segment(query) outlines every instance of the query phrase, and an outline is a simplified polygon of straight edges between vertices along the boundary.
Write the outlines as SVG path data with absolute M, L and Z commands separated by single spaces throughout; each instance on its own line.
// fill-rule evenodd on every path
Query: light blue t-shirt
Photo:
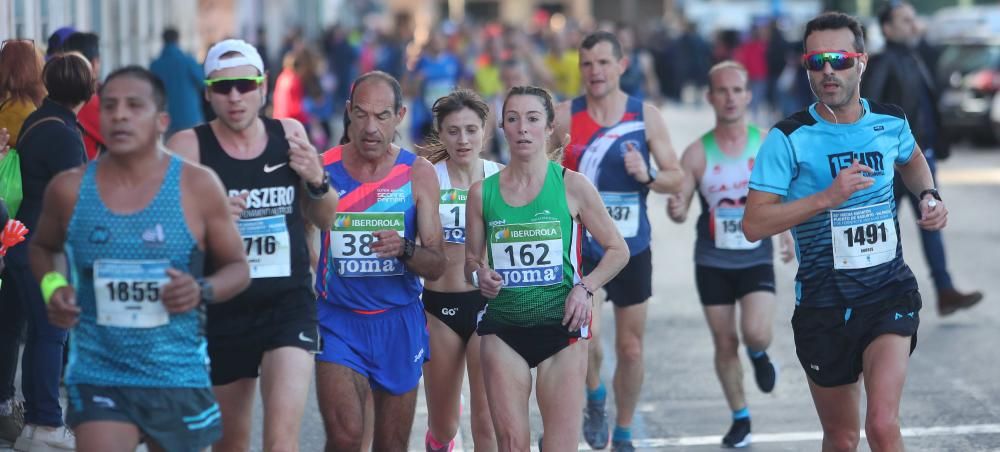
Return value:
M 875 182 L 871 187 L 854 193 L 845 203 L 833 210 L 821 213 L 793 228 L 799 265 L 796 281 L 797 305 L 810 307 L 859 306 L 893 299 L 903 292 L 916 289 L 916 280 L 903 260 L 893 189 L 894 166 L 908 163 L 915 147 L 915 141 L 902 109 L 894 105 L 884 105 L 861 99 L 863 112 L 859 120 L 851 124 L 837 124 L 826 121 L 816 111 L 816 104 L 777 123 L 760 148 L 750 180 L 749 189 L 780 195 L 785 203 L 808 197 L 829 187 L 840 170 L 850 167 L 854 159 L 872 168 Z

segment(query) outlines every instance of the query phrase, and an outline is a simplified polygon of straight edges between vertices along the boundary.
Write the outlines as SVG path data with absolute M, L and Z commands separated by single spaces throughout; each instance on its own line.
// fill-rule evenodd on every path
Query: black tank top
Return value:
M 238 224 L 251 269 L 251 287 L 226 304 L 259 304 L 279 301 L 283 293 L 300 288 L 311 289 L 309 260 L 302 209 L 302 186 L 300 177 L 289 167 L 289 146 L 281 121 L 261 117 L 267 133 L 267 144 L 260 156 L 248 160 L 234 159 L 225 152 L 208 124 L 203 124 L 194 128 L 199 143 L 201 164 L 213 169 L 220 176 L 229 196 L 235 196 L 245 191 L 249 193 L 247 205 Z

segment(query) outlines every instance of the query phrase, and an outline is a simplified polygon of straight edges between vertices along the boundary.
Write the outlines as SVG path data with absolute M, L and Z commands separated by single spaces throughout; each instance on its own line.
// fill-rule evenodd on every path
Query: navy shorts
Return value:
M 109 421 L 128 423 L 136 425 L 146 440 L 154 443 L 167 451 L 200 451 L 210 446 L 222 437 L 221 413 L 211 388 L 160 388 L 118 387 L 77 384 L 67 386 L 68 402 L 66 422 L 72 429 L 86 422 Z
M 396 395 L 402 395 L 416 388 L 422 375 L 422 364 L 430 358 L 429 336 L 426 326 L 426 319 L 422 303 L 416 302 L 406 306 L 387 310 L 376 314 L 360 313 L 337 307 L 321 301 L 318 305 L 320 331 L 324 346 L 322 351 L 317 357 L 318 361 L 339 364 L 354 370 L 368 379 L 373 389 Z
M 914 289 L 886 302 L 866 305 L 850 309 L 840 307 L 820 308 L 796 308 L 792 318 L 792 325 L 797 356 L 808 377 L 819 386 L 831 387 L 855 383 L 863 370 L 863 354 L 868 345 L 878 337 L 885 334 L 895 334 L 911 338 L 910 353 L 916 348 L 919 323 L 919 312 L 922 306 L 920 294 Z
M 630 257 L 625 267 L 610 281 L 604 287 L 607 297 L 606 301 L 611 301 L 615 306 L 626 307 L 643 303 L 652 296 L 652 271 L 651 250 L 647 248 L 646 250 Z M 583 274 L 590 274 L 600 261 L 584 257 L 582 262 Z
M 211 366 L 212 385 L 224 385 L 246 378 L 257 378 L 264 353 L 282 347 L 297 347 L 314 354 L 319 353 L 321 345 L 317 324 L 316 303 L 315 298 L 309 289 L 296 289 L 285 293 L 282 298 L 270 303 L 258 305 L 234 305 L 230 303 L 213 304 L 208 308 L 206 335 Z
M 715 305 L 731 305 L 748 294 L 759 291 L 775 293 L 775 277 L 773 265 L 769 264 L 762 264 L 746 268 L 738 269 L 727 269 L 696 265 L 696 285 L 702 304 L 706 306 Z

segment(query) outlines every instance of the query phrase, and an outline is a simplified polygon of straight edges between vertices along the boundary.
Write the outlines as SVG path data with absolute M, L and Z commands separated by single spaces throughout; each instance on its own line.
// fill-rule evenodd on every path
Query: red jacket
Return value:
M 100 132 L 99 101 L 98 97 L 95 93 L 84 105 L 77 115 L 77 119 L 83 129 L 83 139 L 88 160 L 92 160 L 96 158 L 100 147 L 104 146 L 104 141 Z

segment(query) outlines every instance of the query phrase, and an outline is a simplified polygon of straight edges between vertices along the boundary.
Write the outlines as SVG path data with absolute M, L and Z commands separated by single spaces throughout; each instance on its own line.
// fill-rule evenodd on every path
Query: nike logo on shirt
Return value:
M 268 165 L 270 164 L 265 164 L 264 167 L 264 172 L 267 173 L 271 173 L 284 166 L 287 165 L 287 161 L 273 166 Z

